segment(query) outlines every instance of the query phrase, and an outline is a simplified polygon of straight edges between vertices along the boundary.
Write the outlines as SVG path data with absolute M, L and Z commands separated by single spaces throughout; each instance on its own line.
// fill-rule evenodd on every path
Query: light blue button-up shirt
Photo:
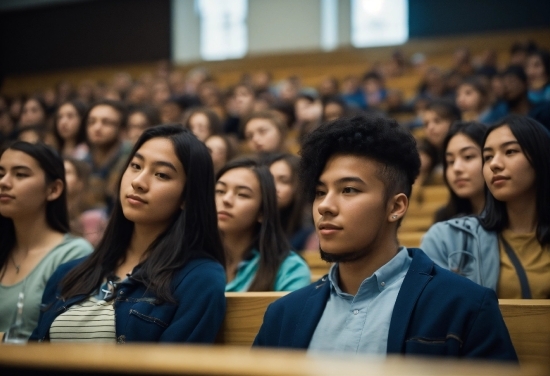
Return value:
M 356 296 L 343 292 L 338 285 L 338 264 L 332 265 L 328 277 L 331 284 L 331 291 L 324 311 L 311 340 L 308 351 L 364 353 L 382 355 L 386 355 L 389 328 L 395 302 L 405 276 L 408 270 L 412 260 L 405 247 L 400 247 L 399 251 L 391 260 L 362 282 Z

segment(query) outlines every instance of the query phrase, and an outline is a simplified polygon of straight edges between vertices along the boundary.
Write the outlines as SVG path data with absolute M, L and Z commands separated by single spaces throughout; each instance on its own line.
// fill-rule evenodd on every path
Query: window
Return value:
M 222 60 L 236 58 L 240 58 L 246 55 L 248 47 L 248 33 L 246 21 L 248 10 L 248 0 L 196 0 L 196 6 L 200 19 L 200 53 L 203 60 Z
M 409 32 L 408 21 L 408 0 L 352 0 L 351 7 L 351 39 L 353 47 L 368 47 L 394 45 L 405 43 L 408 39 Z

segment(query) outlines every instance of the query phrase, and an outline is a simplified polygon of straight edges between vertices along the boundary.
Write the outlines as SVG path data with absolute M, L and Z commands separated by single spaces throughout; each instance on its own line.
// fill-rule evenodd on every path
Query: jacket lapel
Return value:
M 292 341 L 291 347 L 296 348 L 308 348 L 310 342 L 319 321 L 324 311 L 330 292 L 330 284 L 327 275 L 318 281 L 304 305 L 296 326 L 296 329 Z
M 407 330 L 411 316 L 417 301 L 423 290 L 427 284 L 432 278 L 434 264 L 420 249 L 408 249 L 409 253 L 412 257 L 412 261 L 397 297 L 393 311 L 388 335 L 387 352 L 389 354 L 402 352 L 403 347 Z

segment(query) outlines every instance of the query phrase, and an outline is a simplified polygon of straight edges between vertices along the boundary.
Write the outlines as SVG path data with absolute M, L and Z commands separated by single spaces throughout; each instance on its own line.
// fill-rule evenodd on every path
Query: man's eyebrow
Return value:
M 155 166 L 164 166 L 169 168 L 177 172 L 177 170 L 175 166 L 171 163 L 166 161 L 156 161 L 152 163 Z M 136 152 L 133 156 L 143 161 L 144 160 L 145 160 L 144 156 L 139 153 L 140 152 Z
M 352 182 L 364 184 L 366 183 L 361 179 L 359 177 L 355 177 L 351 176 L 353 177 L 345 177 L 341 178 L 336 181 L 338 183 L 352 183 Z

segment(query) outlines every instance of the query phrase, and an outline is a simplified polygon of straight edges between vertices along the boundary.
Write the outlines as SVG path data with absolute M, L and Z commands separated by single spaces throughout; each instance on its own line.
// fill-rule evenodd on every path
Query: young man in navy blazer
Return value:
M 334 263 L 327 276 L 309 286 L 289 294 L 270 305 L 265 315 L 263 324 L 254 342 L 255 346 L 307 349 L 311 352 L 343 352 L 377 354 L 410 354 L 481 358 L 517 361 L 517 357 L 498 306 L 498 301 L 494 292 L 437 266 L 419 249 L 400 247 L 397 238 L 397 229 L 407 210 L 412 185 L 418 175 L 420 162 L 414 138 L 393 120 L 358 116 L 322 125 L 310 134 L 302 149 L 302 178 L 307 192 L 313 195 L 313 216 L 320 243 L 321 259 Z

